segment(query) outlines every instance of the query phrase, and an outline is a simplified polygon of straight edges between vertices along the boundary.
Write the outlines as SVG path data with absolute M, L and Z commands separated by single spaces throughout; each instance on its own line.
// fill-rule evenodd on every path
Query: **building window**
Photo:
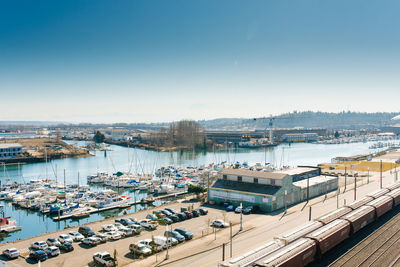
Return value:
M 241 182 L 242 182 L 242 176 L 238 176 L 238 181 Z
M 258 184 L 258 178 L 254 178 L 254 183 L 257 184 Z
M 223 180 L 227 180 L 227 175 L 223 175 Z
M 271 179 L 271 185 L 275 185 L 275 180 L 273 179 Z

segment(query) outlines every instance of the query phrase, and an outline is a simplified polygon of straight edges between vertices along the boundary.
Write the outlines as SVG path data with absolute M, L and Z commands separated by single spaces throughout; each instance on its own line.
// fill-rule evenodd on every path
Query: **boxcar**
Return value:
M 273 253 L 269 255 L 258 260 L 253 266 L 262 266 L 287 267 L 291 267 L 295 266 L 298 267 L 305 266 L 315 260 L 317 249 L 315 241 L 307 238 L 301 238 L 286 246 L 279 249 Z
M 271 240 L 263 245 L 247 252 L 239 256 L 225 261 L 218 264 L 219 267 L 236 267 L 245 266 L 249 265 L 262 257 L 264 257 L 272 253 L 280 248 L 284 246 L 284 243 L 278 240 Z
M 386 194 L 388 196 L 392 197 L 394 202 L 394 206 L 396 206 L 400 204 L 400 188 L 396 189 Z
M 376 216 L 376 217 L 380 217 L 381 216 L 392 209 L 393 207 L 393 198 L 389 196 L 382 196 L 378 198 L 366 204 L 366 205 L 371 206 L 375 208 Z
M 363 206 L 347 214 L 340 219 L 343 219 L 349 221 L 351 225 L 351 232 L 352 234 L 358 231 L 375 220 L 375 208 L 374 208 L 370 206 Z
M 353 210 L 349 207 L 342 207 L 326 214 L 316 219 L 316 221 L 318 221 L 324 224 L 325 225 L 347 214 Z
M 374 197 L 372 198 L 376 199 L 388 193 L 389 191 L 390 193 L 390 190 L 385 188 L 381 189 L 374 191 L 371 193 L 367 194 L 367 196 Z
M 390 190 L 391 191 L 395 190 L 399 188 L 400 188 L 400 183 L 395 183 L 391 184 L 385 187 L 385 188 Z
M 346 205 L 346 207 L 350 207 L 351 209 L 355 210 L 362 206 L 363 206 L 374 199 L 373 197 L 367 197 L 369 196 L 365 197 L 356 201 L 355 201 L 348 205 Z
M 300 238 L 323 226 L 324 225 L 320 222 L 316 221 L 312 221 L 312 222 L 307 223 L 284 233 L 279 235 L 274 238 L 281 241 L 286 245 L 287 245 Z
M 338 219 L 334 221 L 307 235 L 306 237 L 315 240 L 317 243 L 317 247 L 320 255 L 324 254 L 331 249 L 349 237 L 350 233 L 350 224 L 347 220 Z

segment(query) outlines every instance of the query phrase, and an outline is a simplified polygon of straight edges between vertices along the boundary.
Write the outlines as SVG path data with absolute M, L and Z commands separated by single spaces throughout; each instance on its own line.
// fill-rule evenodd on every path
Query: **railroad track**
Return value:
M 400 214 L 394 217 L 361 241 L 354 247 L 348 251 L 331 264 L 328 266 L 353 266 L 392 266 L 400 264 L 400 242 Z

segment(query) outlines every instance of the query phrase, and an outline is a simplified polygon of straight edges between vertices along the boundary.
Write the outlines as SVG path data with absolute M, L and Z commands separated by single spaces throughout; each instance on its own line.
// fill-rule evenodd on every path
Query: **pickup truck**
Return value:
M 110 255 L 109 253 L 105 251 L 106 252 L 98 252 L 93 255 L 93 261 L 96 263 L 100 264 L 104 266 L 109 267 L 117 266 L 117 262 L 114 262 L 114 260 Z
M 149 219 L 145 219 L 138 222 L 141 224 L 139 225 L 146 229 L 151 230 L 155 230 L 157 228 L 158 224 Z

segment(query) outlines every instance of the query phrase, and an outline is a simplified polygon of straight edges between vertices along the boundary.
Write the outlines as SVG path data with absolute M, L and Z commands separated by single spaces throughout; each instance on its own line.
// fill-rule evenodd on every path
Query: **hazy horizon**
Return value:
M 400 25 L 399 9 L 400 2 L 392 0 L 384 1 L 361 0 L 353 1 L 276 1 L 268 0 L 242 1 L 230 0 L 193 2 L 180 0 L 158 1 L 54 1 L 5 0 L 0 5 L 0 99 L 2 109 L 0 121 L 52 121 L 102 123 L 168 122 L 183 119 L 252 118 L 286 113 L 295 110 L 333 112 L 348 110 L 363 112 L 397 112 L 398 108 L 400 77 L 397 72 L 400 66 L 400 37 L 397 33 Z

